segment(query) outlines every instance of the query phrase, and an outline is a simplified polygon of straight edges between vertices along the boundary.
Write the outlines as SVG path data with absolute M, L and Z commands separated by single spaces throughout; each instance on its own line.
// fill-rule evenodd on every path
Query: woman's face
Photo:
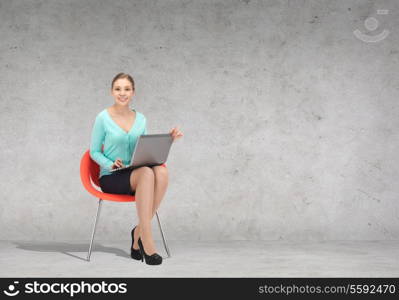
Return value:
M 134 92 L 132 88 L 132 85 L 129 80 L 125 78 L 122 78 L 115 81 L 113 87 L 112 91 L 112 95 L 114 98 L 117 105 L 125 106 L 129 105 L 131 99 L 134 94 Z

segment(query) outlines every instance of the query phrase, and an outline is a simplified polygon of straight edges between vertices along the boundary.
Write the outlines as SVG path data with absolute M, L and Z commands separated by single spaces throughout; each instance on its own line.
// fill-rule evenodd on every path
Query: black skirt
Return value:
M 99 181 L 101 190 L 106 193 L 116 194 L 120 194 L 135 195 L 135 191 L 132 191 L 130 183 L 130 176 L 134 169 L 125 169 L 127 170 L 118 171 L 109 175 L 104 175 L 100 177 Z

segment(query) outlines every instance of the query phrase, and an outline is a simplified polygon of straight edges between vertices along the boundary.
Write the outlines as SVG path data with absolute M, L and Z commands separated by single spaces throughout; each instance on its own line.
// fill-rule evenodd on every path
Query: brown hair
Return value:
M 128 74 L 122 73 L 117 74 L 115 77 L 114 77 L 112 81 L 111 90 L 113 89 L 114 83 L 115 81 L 119 79 L 124 78 L 128 79 L 131 83 L 132 85 L 132 89 L 135 90 L 135 86 L 133 78 Z

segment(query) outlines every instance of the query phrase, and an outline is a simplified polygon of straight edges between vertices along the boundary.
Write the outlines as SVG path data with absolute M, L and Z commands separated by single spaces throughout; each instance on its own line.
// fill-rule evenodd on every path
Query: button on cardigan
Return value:
M 90 147 L 90 156 L 100 167 L 99 178 L 105 175 L 114 174 L 110 172 L 112 164 L 117 158 L 121 159 L 124 165 L 130 164 L 130 160 L 137 143 L 137 140 L 140 135 L 147 134 L 146 119 L 144 115 L 132 109 L 136 114 L 135 121 L 128 133 L 118 125 L 111 117 L 106 108 L 97 115 L 93 126 Z M 104 152 L 101 151 L 102 145 L 104 145 Z

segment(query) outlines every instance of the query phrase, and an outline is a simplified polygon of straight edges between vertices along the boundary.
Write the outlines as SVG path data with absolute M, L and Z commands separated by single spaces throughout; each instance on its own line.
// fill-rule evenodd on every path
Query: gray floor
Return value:
M 317 242 L 259 241 L 203 242 L 181 241 L 168 241 L 172 257 L 165 259 L 162 265 L 156 266 L 149 266 L 144 263 L 131 259 L 128 252 L 129 246 L 129 241 L 115 242 L 97 241 L 89 263 L 85 259 L 89 241 L 75 242 L 48 242 L 0 241 L 0 277 L 399 277 L 399 241 L 351 241 Z M 162 256 L 166 255 L 160 241 L 156 241 L 157 249 L 161 252 Z

